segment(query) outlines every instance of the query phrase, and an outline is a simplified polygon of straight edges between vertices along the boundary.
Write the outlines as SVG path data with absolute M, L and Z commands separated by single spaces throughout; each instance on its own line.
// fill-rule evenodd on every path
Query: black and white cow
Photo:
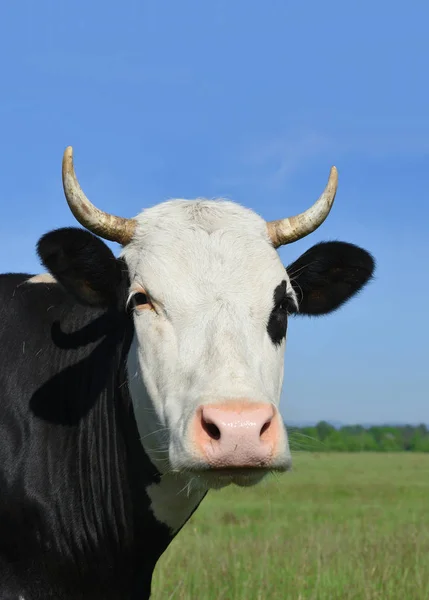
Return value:
M 45 275 L 7 274 L 0 277 L 0 600 L 102 600 L 149 599 L 152 573 L 157 560 L 209 490 L 234 483 L 244 487 L 255 484 L 271 471 L 286 471 L 291 463 L 286 432 L 277 408 L 281 392 L 286 331 L 289 314 L 318 315 L 329 314 L 357 293 L 373 275 L 374 261 L 364 249 L 342 242 L 318 243 L 285 270 L 275 248 L 309 234 L 327 217 L 335 196 L 338 175 L 333 168 L 326 190 L 307 213 L 268 224 L 253 212 L 229 201 L 177 200 L 158 205 L 129 220 L 106 214 L 94 207 L 84 195 L 75 177 L 71 148 L 66 149 L 63 162 L 63 184 L 72 213 L 86 229 L 67 228 L 49 232 L 38 243 L 38 254 L 50 273 Z M 119 259 L 95 234 L 122 243 L 123 251 Z

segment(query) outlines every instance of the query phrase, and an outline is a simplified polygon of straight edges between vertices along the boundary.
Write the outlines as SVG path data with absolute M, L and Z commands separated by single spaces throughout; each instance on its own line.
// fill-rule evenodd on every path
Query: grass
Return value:
M 297 453 L 293 472 L 249 489 L 230 488 L 210 494 L 159 561 L 154 575 L 153 600 L 405 600 L 429 600 L 429 454 L 397 453 L 393 454 L 322 454 Z

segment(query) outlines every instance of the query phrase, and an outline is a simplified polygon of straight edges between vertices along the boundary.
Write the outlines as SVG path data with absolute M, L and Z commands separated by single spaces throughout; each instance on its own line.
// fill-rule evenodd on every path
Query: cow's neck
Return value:
M 163 473 L 163 469 L 158 464 L 154 466 L 162 473 L 156 481 L 151 481 L 145 488 L 150 501 L 150 508 L 157 521 L 167 526 L 173 536 L 177 533 L 190 517 L 208 491 L 194 485 L 193 477 L 187 474 Z M 150 436 L 160 428 L 153 410 L 149 408 L 148 393 L 141 378 L 138 357 L 138 349 L 135 335 L 130 348 L 127 361 L 128 385 L 133 406 L 136 423 L 143 449 L 146 445 L 154 444 L 154 438 Z M 167 449 L 157 449 L 160 456 Z
M 168 526 L 173 535 L 177 533 L 190 517 L 196 509 L 206 494 L 206 490 L 192 488 L 192 482 L 188 477 L 171 474 L 162 475 L 159 483 L 153 483 L 146 488 L 147 493 L 150 499 L 151 503 L 150 507 L 157 521 L 161 522 Z

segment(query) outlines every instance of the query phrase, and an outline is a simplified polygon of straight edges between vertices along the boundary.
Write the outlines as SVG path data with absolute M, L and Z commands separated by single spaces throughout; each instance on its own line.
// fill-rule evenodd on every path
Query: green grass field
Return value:
M 398 453 L 392 454 L 312 454 L 303 452 L 295 455 L 293 472 L 249 489 L 232 488 L 210 493 L 191 520 L 179 534 L 159 562 L 154 577 L 153 600 L 337 600 L 429 600 L 429 454 Z

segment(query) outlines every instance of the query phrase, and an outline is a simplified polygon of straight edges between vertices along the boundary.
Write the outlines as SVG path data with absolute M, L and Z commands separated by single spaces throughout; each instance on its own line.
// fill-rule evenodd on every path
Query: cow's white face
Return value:
M 145 449 L 162 473 L 193 471 L 195 482 L 207 487 L 218 487 L 233 482 L 243 485 L 257 483 L 269 469 L 286 470 L 291 463 L 285 427 L 277 409 L 282 386 L 287 308 L 296 298 L 285 269 L 268 237 L 265 221 L 250 210 L 226 201 L 188 201 L 174 200 L 144 211 L 138 218 L 138 226 L 132 242 L 122 251 L 130 273 L 130 302 L 134 307 L 135 336 L 128 363 L 130 387 L 140 434 Z M 273 322 L 269 325 L 274 309 L 278 311 Z

